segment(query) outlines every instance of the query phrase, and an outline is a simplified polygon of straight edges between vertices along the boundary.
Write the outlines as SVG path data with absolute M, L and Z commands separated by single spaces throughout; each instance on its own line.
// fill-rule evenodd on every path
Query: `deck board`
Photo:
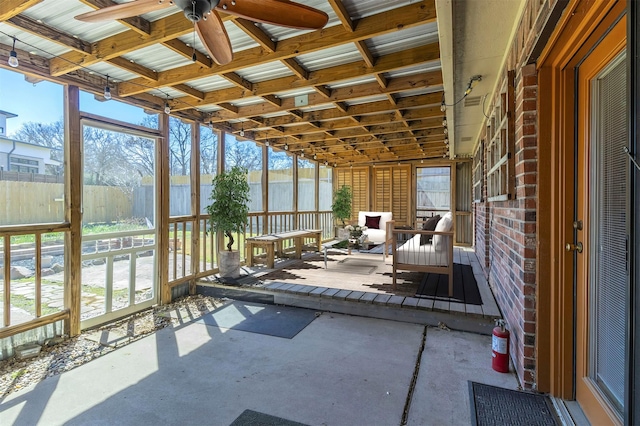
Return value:
M 284 260 L 276 262 L 274 270 L 260 267 L 250 269 L 257 280 L 252 280 L 252 286 L 271 291 L 316 299 L 329 299 L 337 301 L 416 310 L 447 313 L 456 315 L 491 319 L 500 317 L 500 312 L 485 277 L 482 269 L 473 249 L 465 247 L 454 247 L 454 256 L 460 263 L 470 265 L 482 299 L 482 305 L 466 304 L 456 299 L 438 299 L 415 296 L 424 273 L 399 271 L 397 275 L 397 286 L 394 292 L 392 282 L 392 257 L 385 259 L 376 254 L 352 252 L 349 256 L 346 250 L 328 249 L 326 270 L 324 264 L 324 254 L 306 253 L 301 260 Z M 462 274 L 462 285 L 465 289 L 472 284 L 468 279 L 471 274 Z M 448 286 L 447 276 L 443 276 L 436 285 Z

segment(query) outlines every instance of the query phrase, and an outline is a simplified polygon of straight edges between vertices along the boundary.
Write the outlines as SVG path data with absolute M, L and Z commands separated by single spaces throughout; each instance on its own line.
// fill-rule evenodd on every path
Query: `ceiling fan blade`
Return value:
M 162 9 L 174 5 L 168 0 L 137 0 L 126 3 L 118 4 L 82 14 L 75 17 L 75 19 L 86 22 L 98 22 L 108 20 L 114 20 L 127 18 Z
M 216 9 L 226 13 L 248 19 L 253 21 L 300 29 L 319 29 L 325 26 L 328 20 L 328 15 L 322 11 L 300 4 L 286 0 L 221 0 Z
M 196 23 L 196 30 L 205 47 L 215 62 L 221 65 L 229 63 L 233 58 L 233 53 L 230 41 L 223 23 L 219 15 L 214 11 L 208 15 L 206 20 L 201 20 Z

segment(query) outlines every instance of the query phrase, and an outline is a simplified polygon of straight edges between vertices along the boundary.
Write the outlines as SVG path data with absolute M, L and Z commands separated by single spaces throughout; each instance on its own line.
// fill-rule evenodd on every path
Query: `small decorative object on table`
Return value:
M 353 245 L 356 249 L 364 242 L 366 238 L 366 234 L 363 233 L 368 229 L 366 226 L 362 226 L 356 225 L 357 226 L 350 225 L 345 226 L 345 230 L 349 232 L 349 243 Z

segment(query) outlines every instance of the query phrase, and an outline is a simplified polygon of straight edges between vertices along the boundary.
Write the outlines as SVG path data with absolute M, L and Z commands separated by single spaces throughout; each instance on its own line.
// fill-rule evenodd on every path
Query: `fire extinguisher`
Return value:
M 504 373 L 509 372 L 509 341 L 510 335 L 509 331 L 505 329 L 505 322 L 502 318 L 496 321 L 496 326 L 493 330 L 492 335 L 492 368 L 496 371 Z

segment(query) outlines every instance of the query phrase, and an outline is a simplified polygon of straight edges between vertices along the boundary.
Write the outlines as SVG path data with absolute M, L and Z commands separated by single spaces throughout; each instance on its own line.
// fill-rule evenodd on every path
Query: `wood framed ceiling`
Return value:
M 20 65 L 16 70 L 29 76 L 74 85 L 101 97 L 106 83 L 105 75 L 117 76 L 110 81 L 113 98 L 161 113 L 168 102 L 174 116 L 204 123 L 242 137 L 337 166 L 442 158 L 449 155 L 440 107 L 443 97 L 443 84 L 434 0 L 297 0 L 301 3 L 326 11 L 330 18 L 326 27 L 316 31 L 302 31 L 255 23 L 221 13 L 234 49 L 234 60 L 223 67 L 214 63 L 197 40 L 192 43 L 193 26 L 176 7 L 163 14 L 152 14 L 99 25 L 74 21 L 75 15 L 114 4 L 112 0 L 3 0 L 0 5 L 0 67 L 6 68 L 14 36 Z

